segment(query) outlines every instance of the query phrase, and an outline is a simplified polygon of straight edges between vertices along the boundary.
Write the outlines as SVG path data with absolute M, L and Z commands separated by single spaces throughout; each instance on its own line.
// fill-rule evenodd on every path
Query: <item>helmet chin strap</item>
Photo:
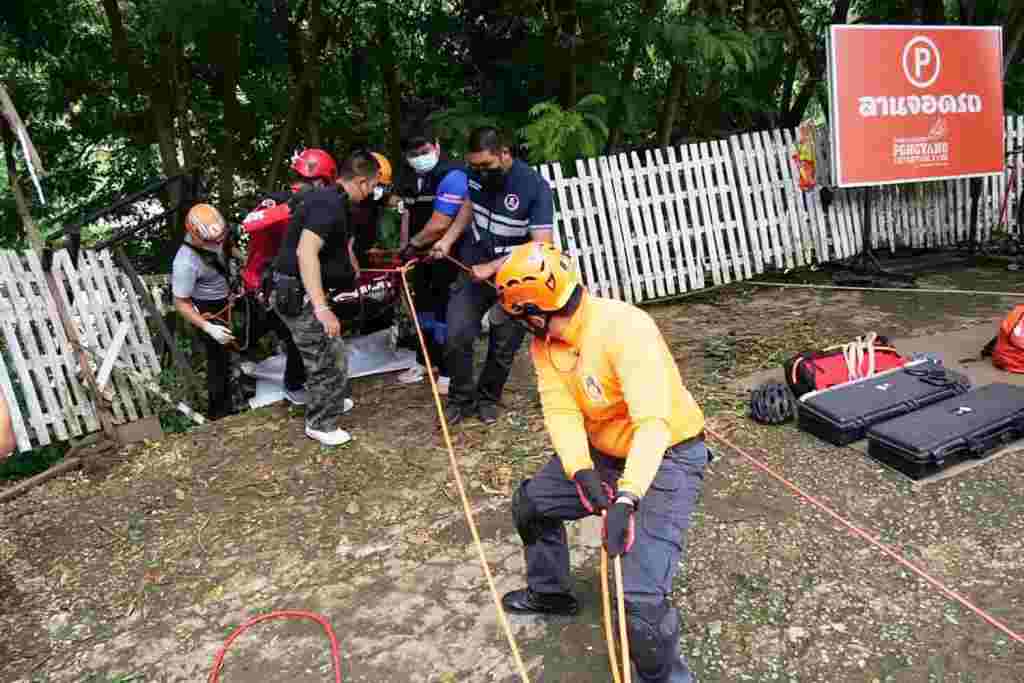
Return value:
M 545 321 L 543 327 L 537 327 L 529 322 L 529 316 L 520 316 L 512 317 L 514 321 L 533 335 L 542 340 L 548 340 L 550 323 L 552 314 L 539 314 Z
M 542 340 L 548 340 L 550 324 L 554 312 L 543 311 L 533 304 L 526 304 L 525 309 L 521 314 L 510 317 L 535 336 Z M 544 323 L 543 327 L 537 327 L 528 320 L 533 317 L 539 317 L 543 319 Z

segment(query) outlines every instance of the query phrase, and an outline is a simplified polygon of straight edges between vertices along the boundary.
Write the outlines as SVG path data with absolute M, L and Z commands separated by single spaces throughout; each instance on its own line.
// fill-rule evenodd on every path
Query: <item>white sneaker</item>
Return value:
M 354 407 L 354 403 L 353 399 L 349 398 L 345 398 L 343 402 L 343 414 L 350 412 Z
M 425 378 L 426 369 L 424 365 L 415 364 L 398 375 L 397 378 L 398 382 L 405 384 L 417 383 L 421 381 Z
M 350 441 L 351 437 L 349 433 L 343 429 L 337 428 L 328 432 L 313 429 L 307 424 L 305 428 L 305 433 L 308 437 L 328 446 L 340 446 Z
M 302 406 L 306 405 L 308 398 L 308 394 L 305 389 L 289 390 L 286 389 L 285 394 L 286 399 L 293 405 L 298 406 Z

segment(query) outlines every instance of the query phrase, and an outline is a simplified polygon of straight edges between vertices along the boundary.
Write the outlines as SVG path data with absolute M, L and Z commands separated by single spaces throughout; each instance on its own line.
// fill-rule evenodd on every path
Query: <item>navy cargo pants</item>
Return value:
M 666 600 L 685 547 L 686 534 L 703 479 L 708 453 L 703 441 L 695 439 L 668 449 L 651 487 L 639 503 L 635 521 L 635 541 L 631 551 L 622 556 L 623 581 L 631 655 L 638 680 L 647 683 L 690 683 L 692 679 L 684 656 L 679 653 L 680 626 L 677 610 Z M 534 477 L 523 482 L 519 494 L 525 500 L 515 501 L 530 508 L 536 521 L 536 542 L 525 547 L 528 586 L 537 593 L 567 593 L 571 591 L 569 553 L 563 521 L 579 519 L 589 514 L 581 503 L 575 484 L 566 477 L 560 460 L 555 455 Z M 614 488 L 625 462 L 592 450 L 592 459 L 602 479 Z
M 506 314 L 497 301 L 497 294 L 492 284 L 473 281 L 467 274 L 461 273 L 451 288 L 451 295 L 447 305 L 447 341 L 445 351 L 447 368 L 451 381 L 447 402 L 472 410 L 479 403 L 498 403 L 511 371 L 515 355 L 523 341 L 526 331 Z M 474 381 L 474 344 L 481 331 L 483 318 L 490 310 L 490 324 L 488 353 L 478 381 Z

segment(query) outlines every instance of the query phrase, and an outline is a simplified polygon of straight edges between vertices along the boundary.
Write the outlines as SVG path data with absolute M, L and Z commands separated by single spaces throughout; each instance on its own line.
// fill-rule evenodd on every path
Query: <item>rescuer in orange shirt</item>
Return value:
M 684 657 L 679 652 L 680 616 L 668 600 L 709 455 L 704 443 L 704 415 L 681 380 L 680 372 L 656 324 L 647 313 L 627 303 L 590 296 L 578 280 L 569 258 L 549 243 L 532 242 L 514 248 L 495 277 L 502 307 L 535 333 L 531 348 L 546 425 L 557 454 L 532 478 L 524 481 L 511 498 L 514 522 L 525 546 L 528 587 L 505 594 L 503 604 L 511 613 L 576 614 L 580 606 L 570 587 L 569 556 L 563 522 L 608 510 L 604 525 L 605 544 L 611 557 L 622 556 L 624 593 L 634 679 L 648 683 L 689 683 L 692 679 Z

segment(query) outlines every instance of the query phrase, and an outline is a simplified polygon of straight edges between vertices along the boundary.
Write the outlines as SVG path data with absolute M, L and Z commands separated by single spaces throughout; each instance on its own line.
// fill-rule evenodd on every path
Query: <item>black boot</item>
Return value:
M 475 407 L 471 405 L 465 405 L 448 401 L 445 407 L 444 412 L 446 421 L 450 427 L 460 423 L 475 412 Z
M 504 595 L 502 601 L 503 607 L 509 612 L 521 614 L 539 614 L 561 616 L 567 616 L 576 615 L 579 611 L 579 602 L 573 595 L 565 593 L 537 593 L 527 588 L 509 592 Z

